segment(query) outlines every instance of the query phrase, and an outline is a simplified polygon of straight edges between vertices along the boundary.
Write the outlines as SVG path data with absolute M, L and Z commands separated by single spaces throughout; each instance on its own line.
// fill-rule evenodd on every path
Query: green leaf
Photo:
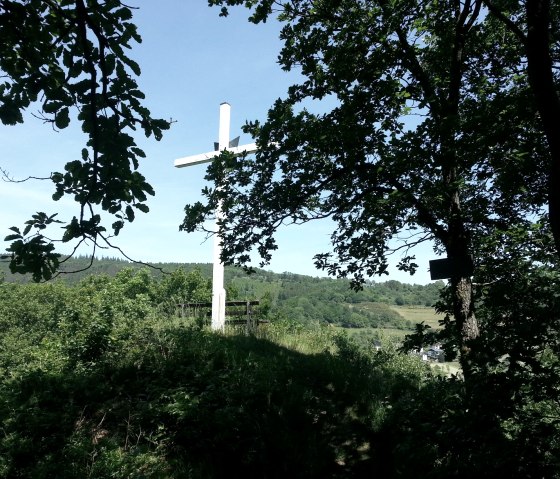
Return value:
M 146 204 L 140 203 L 139 203 L 135 205 L 136 208 L 145 213 L 147 213 L 149 212 L 149 208 Z
M 0 105 L 0 121 L 5 125 L 15 125 L 19 123 L 23 123 L 23 117 L 21 112 L 21 108 L 13 101 L 7 99 L 3 99 L 3 101 Z
M 56 112 L 59 111 L 62 106 L 62 103 L 58 101 L 47 101 L 49 100 L 45 101 L 42 108 L 45 113 L 47 113 L 51 114 Z
M 55 120 L 55 124 L 57 128 L 62 129 L 66 128 L 69 124 L 70 123 L 69 112 L 68 108 L 64 108 L 62 109 L 56 113 Z
M 61 189 L 53 194 L 52 197 L 53 200 L 56 201 L 60 200 L 63 196 L 64 195 L 64 191 Z
M 134 211 L 130 205 L 127 205 L 125 211 L 128 221 L 131 222 L 135 219 L 135 215 Z
M 22 237 L 21 235 L 17 235 L 13 234 L 15 235 L 9 235 L 4 238 L 4 241 L 12 241 L 20 239 L 22 239 Z
M 122 221 L 117 221 L 112 224 L 113 232 L 114 230 L 114 235 L 117 236 L 119 235 L 120 231 L 124 226 L 124 222 Z
M 121 59 L 126 65 L 130 67 L 134 74 L 138 76 L 141 74 L 141 70 L 139 66 L 136 62 L 125 56 L 122 56 Z

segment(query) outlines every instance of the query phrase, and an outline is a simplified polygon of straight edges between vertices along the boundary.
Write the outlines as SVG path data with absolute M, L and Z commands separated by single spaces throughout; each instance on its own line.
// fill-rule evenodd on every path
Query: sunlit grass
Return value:
M 365 337 L 372 340 L 377 340 L 382 342 L 399 343 L 404 339 L 405 335 L 410 333 L 413 331 L 393 328 L 337 328 L 337 330 L 342 331 L 351 338 Z
M 426 324 L 435 329 L 440 329 L 439 320 L 443 319 L 442 315 L 436 314 L 434 308 L 419 306 L 404 306 L 390 305 L 391 309 L 395 311 L 402 316 L 405 320 L 409 320 L 413 324 L 424 322 Z

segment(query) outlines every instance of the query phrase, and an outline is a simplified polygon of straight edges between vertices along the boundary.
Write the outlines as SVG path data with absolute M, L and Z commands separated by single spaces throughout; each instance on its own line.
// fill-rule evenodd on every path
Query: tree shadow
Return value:
M 268 478 L 303 477 L 359 477 L 377 474 L 391 476 L 391 446 L 385 433 L 388 406 L 391 397 L 405 397 L 418 388 L 413 374 L 395 375 L 369 357 L 348 348 L 345 354 L 322 353 L 310 355 L 295 352 L 265 339 L 243 336 L 227 337 L 179 327 L 161 331 L 137 351 L 108 354 L 95 364 L 80 364 L 54 371 L 30 370 L 2 384 L 0 392 L 0 408 L 2 427 L 0 477 L 190 477 L 211 478 L 239 476 Z

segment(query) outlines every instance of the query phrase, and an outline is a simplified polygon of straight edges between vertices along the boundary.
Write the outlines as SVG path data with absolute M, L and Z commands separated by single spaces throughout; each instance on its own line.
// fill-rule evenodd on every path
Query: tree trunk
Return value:
M 447 224 L 448 228 L 447 240 L 445 244 L 448 257 L 463 262 L 470 256 L 470 238 L 465 226 L 465 222 L 461 207 L 460 188 L 460 182 L 458 176 L 458 167 L 457 146 L 455 140 L 459 125 L 459 108 L 462 78 L 462 70 L 464 66 L 464 47 L 467 33 L 470 27 L 466 26 L 470 10 L 469 4 L 465 3 L 462 12 L 458 12 L 453 49 L 450 64 L 450 71 L 448 96 L 442 107 L 441 140 L 442 166 L 443 180 L 446 192 L 446 205 L 448 212 Z M 474 306 L 471 279 L 463 272 L 455 272 L 450 282 L 452 293 L 452 304 L 462 369 L 466 382 L 469 379 L 472 361 L 471 343 L 479 334 L 478 324 L 474 312 Z
M 467 277 L 451 278 L 451 282 L 453 305 L 453 310 L 456 323 L 456 328 L 459 339 L 460 361 L 465 379 L 468 378 L 472 369 L 472 363 L 471 342 L 479 336 L 479 332 L 478 323 L 474 313 L 472 284 L 470 278 Z
M 549 147 L 551 159 L 548 182 L 549 219 L 557 252 L 560 257 L 560 129 L 557 125 L 560 117 L 560 100 L 557 94 L 554 80 L 552 59 L 550 53 L 551 48 L 550 39 L 550 0 L 527 0 L 526 4 L 527 24 L 527 34 L 526 49 L 528 65 L 528 76 L 531 89 L 535 97 L 536 105 L 540 115 L 543 128 Z
M 474 306 L 472 284 L 470 277 L 464 272 L 456 272 L 450 281 L 450 285 L 452 293 L 452 305 L 460 356 L 460 361 L 465 379 L 468 380 L 472 367 L 472 354 L 471 347 L 472 343 L 479 335 L 478 323 L 474 311 Z M 470 253 L 470 245 L 469 236 L 462 216 L 459 191 L 455 190 L 451 197 L 450 208 L 450 218 L 448 224 L 448 241 L 446 247 L 448 257 L 462 260 L 466 263 Z M 455 183 L 455 169 L 451 169 L 450 184 Z

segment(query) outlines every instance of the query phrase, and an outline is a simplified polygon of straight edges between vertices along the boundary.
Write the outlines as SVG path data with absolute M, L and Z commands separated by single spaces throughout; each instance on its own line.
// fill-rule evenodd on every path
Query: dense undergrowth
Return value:
M 249 333 L 243 327 L 220 334 L 211 333 L 199 320 L 176 317 L 171 302 L 181 296 L 202 297 L 208 293 L 206 282 L 195 273 L 179 274 L 155 283 L 142 273 L 121 272 L 116 278 L 92 277 L 74 288 L 58 284 L 36 285 L 0 285 L 0 478 L 211 478 L 234 477 L 279 478 L 416 477 L 491 477 L 499 471 L 510 475 L 500 477 L 554 477 L 554 445 L 543 452 L 525 443 L 516 426 L 470 409 L 461 380 L 440 378 L 414 357 L 400 354 L 388 346 L 380 351 L 357 346 L 333 328 L 278 319 Z
M 363 355 L 328 328 L 279 321 L 247 336 L 243 329 L 218 336 L 193 321 L 164 314 L 164 308 L 153 303 L 132 277 L 91 280 L 74 289 L 58 285 L 3 286 L 2 291 L 2 336 L 0 406 L 2 425 L 0 472 L 1 477 L 219 477 L 244 475 L 251 477 L 336 477 L 368 471 L 375 462 L 385 442 L 379 434 L 390 412 L 389 405 L 417 391 L 429 373 L 414 359 L 389 353 L 375 357 Z

